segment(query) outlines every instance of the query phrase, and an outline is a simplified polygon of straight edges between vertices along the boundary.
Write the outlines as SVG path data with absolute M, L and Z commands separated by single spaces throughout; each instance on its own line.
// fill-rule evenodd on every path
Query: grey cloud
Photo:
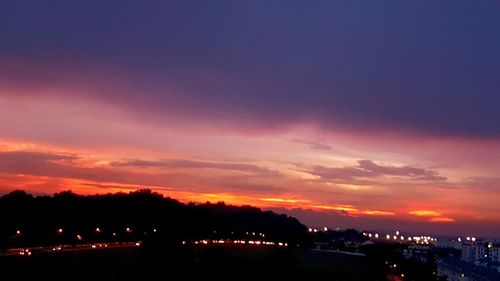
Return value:
M 176 159 L 167 159 L 154 161 L 135 159 L 131 159 L 118 162 L 111 163 L 112 166 L 118 166 L 148 168 L 157 168 L 180 169 L 211 169 L 226 170 L 244 172 L 267 177 L 280 176 L 282 175 L 278 172 L 252 164 L 228 162 L 214 162 L 194 160 Z
M 357 165 L 350 167 L 337 167 L 331 168 L 317 165 L 306 171 L 314 175 L 319 176 L 324 180 L 343 181 L 355 181 L 365 179 L 369 179 L 378 177 L 389 176 L 408 178 L 413 180 L 424 181 L 434 181 L 441 182 L 446 180 L 446 177 L 439 176 L 437 172 L 432 170 L 428 170 L 423 168 L 406 165 L 407 166 L 395 166 L 378 164 L 370 160 L 359 160 Z

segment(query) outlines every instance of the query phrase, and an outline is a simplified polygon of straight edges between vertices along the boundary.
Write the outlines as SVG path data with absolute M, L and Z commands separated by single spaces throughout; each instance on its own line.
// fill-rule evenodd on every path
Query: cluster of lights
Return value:
M 398 270 L 398 265 L 394 263 L 395 264 L 391 264 L 387 261 L 386 260 L 385 264 L 388 265 L 389 268 L 395 271 Z M 405 275 L 404 273 L 400 273 L 399 275 L 402 279 L 403 277 L 404 279 Z M 435 275 L 435 271 L 433 274 Z
M 20 249 L 15 249 L 17 255 L 26 256 L 31 256 L 34 252 L 31 250 L 35 249 L 40 252 L 57 252 L 62 251 L 67 248 L 65 247 L 67 246 L 52 246 L 48 247 L 39 247 L 31 249 L 30 248 Z M 69 247 L 69 249 L 73 249 L 76 247 L 82 249 L 88 248 L 88 247 L 92 249 L 100 249 L 107 248 L 112 244 L 106 243 L 98 243 L 96 244 L 84 244 L 76 246 Z M 137 242 L 119 243 L 120 247 L 127 246 L 141 246 L 143 242 L 139 241 Z
M 315 233 L 322 232 L 326 232 L 329 230 L 327 229 L 329 228 L 325 227 L 319 229 L 317 228 L 313 228 L 309 227 L 308 230 L 310 232 Z
M 32 254 L 31 250 L 29 249 L 24 249 L 25 250 L 21 250 L 19 253 L 19 255 L 26 256 L 31 256 Z
M 388 240 L 403 241 L 414 242 L 418 244 L 423 244 L 427 245 L 431 243 L 432 242 L 436 242 L 438 238 L 434 238 L 430 236 L 420 236 L 406 237 L 402 235 L 401 236 L 399 231 L 395 231 L 395 235 L 387 234 L 385 235 L 385 239 Z M 379 233 L 374 233 L 362 232 L 365 237 L 377 239 L 381 237 Z
M 14 233 L 16 237 L 20 237 L 24 234 L 23 233 L 20 229 L 16 229 Z M 56 230 L 56 234 L 58 235 L 62 235 L 65 233 L 64 232 L 63 228 L 57 228 Z M 82 235 L 77 233 L 75 236 L 76 240 L 80 241 L 84 241 Z M 99 227 L 94 228 L 95 233 L 101 233 L 104 231 Z M 128 227 L 127 227 L 123 230 L 127 233 L 131 233 L 133 232 L 132 228 Z M 153 227 L 152 232 L 157 234 L 158 230 L 158 229 Z M 111 232 L 112 236 L 115 237 L 117 236 L 117 232 Z M 264 233 L 259 233 L 260 236 L 265 237 Z M 24 250 L 22 255 L 28 255 Z M 53 251 L 59 250 L 61 249 L 55 248 L 54 247 Z M 146 234 L 146 232 L 143 233 Z
M 256 236 L 256 235 L 261 237 L 265 237 L 265 234 L 264 233 L 260 233 L 259 231 L 259 233 L 253 232 L 246 232 L 246 235 L 249 235 Z M 234 232 L 231 232 L 231 234 L 234 234 Z M 216 233 L 216 231 L 213 232 Z
M 472 237 L 468 236 L 465 238 L 465 241 L 474 242 L 476 241 L 476 237 Z M 459 238 L 458 236 L 457 241 L 460 242 L 464 241 L 460 236 Z
M 288 247 L 288 243 L 280 242 L 265 241 L 255 240 L 247 240 L 249 241 L 243 240 L 199 240 L 192 242 L 196 245 L 221 244 L 237 244 L 260 245 L 273 246 L 277 245 L 281 247 Z M 182 244 L 185 245 L 188 243 L 186 241 L 182 241 Z
M 363 233 L 363 235 L 369 237 L 369 238 L 373 238 L 377 239 L 381 236 L 377 233 L 373 233 L 375 234 L 369 233 L 365 233 L 367 232 Z

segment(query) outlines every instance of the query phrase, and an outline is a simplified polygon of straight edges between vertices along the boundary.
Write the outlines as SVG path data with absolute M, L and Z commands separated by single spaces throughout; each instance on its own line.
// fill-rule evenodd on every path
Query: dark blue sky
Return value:
M 355 128 L 408 129 L 424 133 L 455 136 L 500 137 L 500 4 L 496 1 L 52 1 L 1 1 L 0 6 L 0 58 L 21 60 L 46 65 L 61 65 L 57 71 L 83 71 L 88 71 L 88 65 L 106 66 L 132 75 L 140 81 L 129 91 L 107 93 L 103 98 L 121 105 L 161 113 L 172 99 L 182 100 L 185 112 L 196 112 L 201 116 L 216 115 L 220 118 L 241 118 L 261 126 L 281 126 L 301 120 L 312 120 L 329 129 L 341 125 Z M 166 89 L 172 87 L 181 90 L 181 96 L 173 97 Z M 14 75 L 4 69 L 3 75 Z

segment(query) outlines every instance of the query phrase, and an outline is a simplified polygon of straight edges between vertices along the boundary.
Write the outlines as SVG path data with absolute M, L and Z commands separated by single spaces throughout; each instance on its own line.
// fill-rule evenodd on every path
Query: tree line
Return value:
M 288 242 L 291 246 L 307 242 L 307 228 L 295 218 L 249 206 L 228 206 L 224 202 L 199 204 L 185 204 L 147 189 L 142 189 L 127 193 L 120 192 L 98 195 L 80 195 L 70 191 L 65 191 L 49 196 L 34 196 L 18 189 L 0 197 L 0 213 L 2 217 L 0 228 L 0 248 L 38 245 L 75 244 L 93 241 L 131 241 L 142 240 L 166 243 L 177 243 L 184 240 L 207 239 L 262 239 Z

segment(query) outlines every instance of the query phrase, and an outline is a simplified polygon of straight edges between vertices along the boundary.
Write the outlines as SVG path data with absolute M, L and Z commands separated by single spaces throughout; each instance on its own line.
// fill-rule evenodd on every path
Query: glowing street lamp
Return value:
M 64 233 L 63 232 L 63 230 L 64 229 L 61 228 L 57 229 L 57 233 L 60 234 Z
M 98 227 L 96 227 L 95 231 L 96 233 L 100 233 L 101 231 L 102 230 Z
M 128 233 L 132 232 L 132 229 L 128 227 L 124 230 Z
M 21 231 L 20 230 L 16 230 L 16 236 L 20 236 L 21 235 Z

